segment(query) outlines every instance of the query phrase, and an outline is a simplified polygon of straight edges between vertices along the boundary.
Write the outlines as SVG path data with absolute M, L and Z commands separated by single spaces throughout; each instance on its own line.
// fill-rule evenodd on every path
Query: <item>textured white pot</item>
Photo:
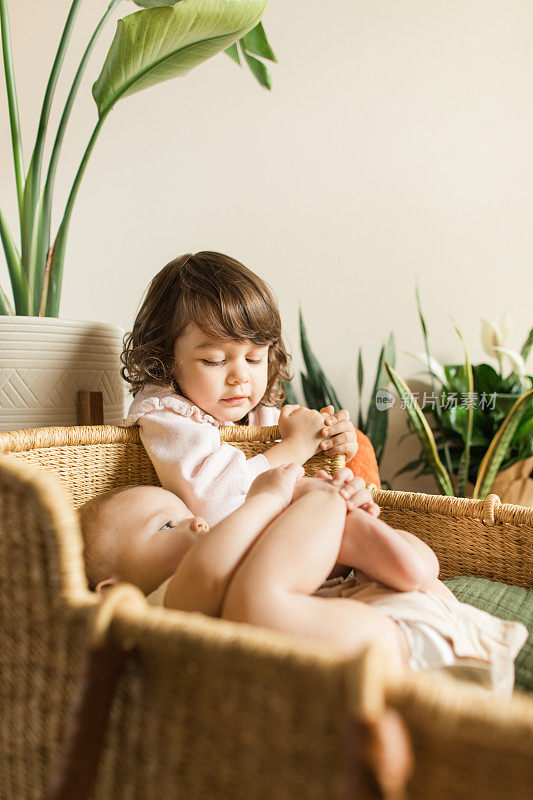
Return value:
M 68 426 L 77 424 L 77 391 L 101 391 L 103 395 L 105 424 L 122 424 L 124 413 L 124 382 L 120 374 L 120 354 L 122 350 L 122 328 L 109 324 L 42 317 L 2 316 L 0 320 L 0 431 L 52 426 Z

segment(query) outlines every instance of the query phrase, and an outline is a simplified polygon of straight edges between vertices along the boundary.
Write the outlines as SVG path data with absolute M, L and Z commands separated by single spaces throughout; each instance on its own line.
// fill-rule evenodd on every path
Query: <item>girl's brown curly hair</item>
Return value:
M 135 396 L 147 382 L 170 388 L 181 393 L 173 374 L 173 350 L 175 342 L 191 321 L 208 336 L 236 341 L 248 340 L 259 346 L 269 345 L 268 364 L 268 381 L 266 391 L 260 403 L 269 406 L 281 406 L 285 395 L 280 382 L 291 380 L 289 369 L 290 357 L 287 353 L 282 337 L 280 314 L 274 295 L 266 283 L 235 259 L 217 252 L 204 251 L 194 254 L 186 254 L 168 263 L 153 279 L 135 320 L 132 332 L 125 335 L 121 360 L 123 364 L 122 375 L 131 386 L 130 390 Z

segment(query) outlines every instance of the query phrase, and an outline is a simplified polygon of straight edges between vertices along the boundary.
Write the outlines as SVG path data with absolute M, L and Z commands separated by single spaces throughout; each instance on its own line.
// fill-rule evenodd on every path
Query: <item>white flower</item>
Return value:
M 519 353 L 507 347 L 510 336 L 510 316 L 507 311 L 502 317 L 501 321 L 499 326 L 492 322 L 484 319 L 481 320 L 481 337 L 484 350 L 489 356 L 498 360 L 501 369 L 502 356 L 505 356 L 509 361 L 512 369 L 517 375 L 525 375 L 525 367 L 524 360 Z
M 520 376 L 525 375 L 525 364 L 524 360 L 521 355 L 517 352 L 507 348 L 503 347 L 495 347 L 494 349 L 499 353 L 505 355 L 508 359 L 512 367 L 513 372 Z
M 500 357 L 495 348 L 500 347 L 506 347 L 510 334 L 510 325 L 509 314 L 505 313 L 502 318 L 499 326 L 492 322 L 485 319 L 481 319 L 481 337 L 484 350 L 491 357 L 500 360 Z
M 429 360 L 426 353 L 414 353 L 408 352 L 407 354 L 416 358 L 423 363 L 427 371 L 440 381 L 443 386 L 446 385 L 446 375 L 443 367 L 433 356 L 429 356 Z

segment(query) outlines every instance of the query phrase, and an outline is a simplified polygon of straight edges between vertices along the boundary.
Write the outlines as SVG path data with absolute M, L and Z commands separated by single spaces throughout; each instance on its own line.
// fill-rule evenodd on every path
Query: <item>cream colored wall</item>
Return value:
M 516 348 L 533 322 L 531 311 L 533 247 L 533 6 L 529 0 L 328 0 L 271 0 L 264 21 L 280 64 L 272 69 L 274 87 L 270 95 L 222 55 L 187 76 L 122 101 L 107 120 L 86 174 L 72 221 L 61 312 L 64 317 L 111 321 L 130 327 L 142 292 L 155 271 L 180 252 L 216 248 L 236 256 L 268 280 L 278 295 L 290 344 L 297 346 L 297 307 L 301 302 L 314 348 L 346 406 L 355 412 L 355 352 L 362 345 L 368 373 L 373 373 L 380 344 L 393 329 L 398 343 L 400 373 L 412 376 L 417 366 L 403 351 L 422 349 L 414 299 L 414 285 L 419 280 L 435 356 L 443 360 L 459 359 L 461 350 L 448 315 L 462 328 L 474 359 L 480 359 L 479 316 L 497 320 L 505 310 L 512 312 Z M 10 0 L 13 40 L 27 162 L 44 86 L 69 1 Z M 97 115 L 89 92 L 112 36 L 112 25 L 93 61 L 66 140 L 56 194 L 58 214 Z M 0 126 L 0 199 L 15 227 L 15 209 L 5 97 L 3 93 Z M 402 413 L 396 409 L 383 471 L 387 478 L 418 449 L 396 441 L 402 430 Z M 106 1 L 83 4 L 72 48 L 78 54 Z M 67 59 L 67 73 L 72 77 L 76 59 Z M 399 488 L 415 485 L 405 478 L 394 483 Z M 5 285 L 5 265 L 0 264 L 0 281 Z

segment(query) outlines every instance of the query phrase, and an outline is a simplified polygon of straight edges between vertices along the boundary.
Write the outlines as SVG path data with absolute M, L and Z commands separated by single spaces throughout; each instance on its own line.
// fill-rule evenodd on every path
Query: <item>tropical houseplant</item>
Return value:
M 0 207 L 0 234 L 11 284 L 12 298 L 0 286 L 0 319 L 4 356 L 8 341 L 15 341 L 15 350 L 7 353 L 5 365 L 0 362 L 0 406 L 10 408 L 7 422 L 0 419 L 0 428 L 8 429 L 16 418 L 15 396 L 33 395 L 38 407 L 49 403 L 51 387 L 57 390 L 59 374 L 44 381 L 44 390 L 24 386 L 31 373 L 39 372 L 46 350 L 56 348 L 56 367 L 59 347 L 48 343 L 49 334 L 58 332 L 60 323 L 42 319 L 35 324 L 45 327 L 33 335 L 30 317 L 55 318 L 59 315 L 61 288 L 69 227 L 76 198 L 90 157 L 104 122 L 119 100 L 165 80 L 186 74 L 192 69 L 223 50 L 240 64 L 240 53 L 258 81 L 265 86 L 270 87 L 268 71 L 261 58 L 275 60 L 260 21 L 268 0 L 127 0 L 142 9 L 119 20 L 114 38 L 93 90 L 97 119 L 72 185 L 56 236 L 50 231 L 54 186 L 62 145 L 74 102 L 93 49 L 106 23 L 123 0 L 111 0 L 90 37 L 66 100 L 46 169 L 44 159 L 50 112 L 63 62 L 82 0 L 72 0 L 45 92 L 34 148 L 27 169 L 23 157 L 11 44 L 7 0 L 0 0 L 0 15 L 3 59 L 8 103 L 20 229 L 20 248 L 16 243 L 5 216 Z M 118 371 L 118 352 L 121 335 L 109 348 L 113 366 L 107 378 L 114 381 L 118 392 L 122 392 Z M 100 357 L 111 335 L 111 329 L 100 327 L 95 343 Z M 65 365 L 79 364 L 79 354 L 85 350 L 87 335 L 83 333 L 75 354 Z M 35 365 L 21 358 L 45 340 Z M 24 336 L 17 336 L 17 322 L 22 316 Z M 74 337 L 76 326 L 70 327 L 69 338 Z M 53 423 L 61 424 L 60 417 L 52 417 Z M 28 420 L 22 420 L 22 427 L 28 427 Z
M 363 409 L 364 368 L 361 347 L 358 352 L 357 369 L 358 409 L 356 427 L 368 436 L 374 449 L 379 467 L 382 459 L 388 432 L 388 404 L 380 402 L 382 393 L 386 394 L 389 383 L 385 370 L 385 362 L 395 365 L 395 344 L 392 332 L 387 342 L 380 350 L 376 373 L 366 415 Z M 341 403 L 335 390 L 325 373 L 311 347 L 302 312 L 300 309 L 299 320 L 300 346 L 306 372 L 300 372 L 302 390 L 307 407 L 319 410 L 331 404 L 336 410 L 345 407 Z M 298 403 L 292 384 L 284 384 L 284 389 L 288 403 Z
M 529 334 L 520 351 L 516 352 L 508 348 L 508 325 L 505 317 L 500 326 L 482 320 L 482 341 L 487 354 L 496 360 L 496 368 L 487 363 L 472 364 L 462 334 L 456 329 L 463 345 L 464 363 L 441 365 L 430 353 L 427 327 L 417 291 L 417 301 L 425 348 L 423 353 L 414 354 L 424 365 L 424 373 L 430 381 L 426 391 L 414 393 L 389 364 L 385 366 L 407 412 L 410 431 L 417 435 L 422 448 L 419 458 L 405 465 L 400 472 L 418 470 L 417 475 L 432 474 L 442 494 L 483 498 L 491 491 L 499 493 L 503 501 L 530 504 L 533 500 L 531 475 L 533 470 L 533 376 L 526 375 L 525 364 L 533 345 L 533 329 Z

